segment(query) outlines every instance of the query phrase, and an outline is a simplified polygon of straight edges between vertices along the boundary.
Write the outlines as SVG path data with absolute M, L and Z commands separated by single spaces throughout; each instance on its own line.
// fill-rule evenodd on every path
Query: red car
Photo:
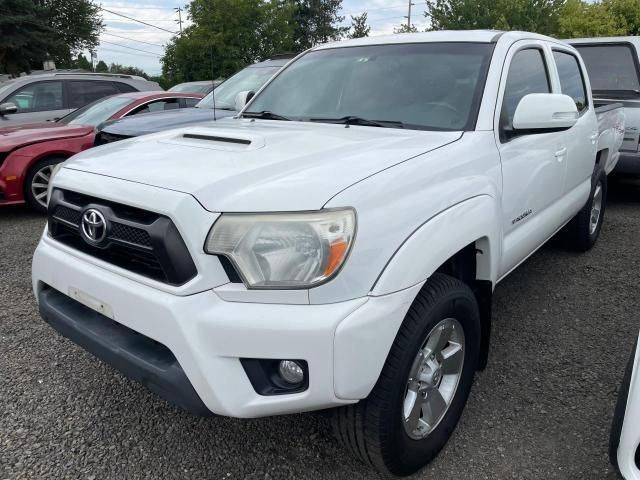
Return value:
M 192 107 L 205 95 L 201 94 L 174 92 L 131 92 L 104 98 L 77 110 L 54 122 L 39 123 L 0 128 L 0 205 L 8 205 L 26 203 L 35 210 L 42 212 L 46 212 L 48 181 L 55 165 L 76 154 L 93 146 L 97 127 L 105 121 L 138 114 L 182 108 Z

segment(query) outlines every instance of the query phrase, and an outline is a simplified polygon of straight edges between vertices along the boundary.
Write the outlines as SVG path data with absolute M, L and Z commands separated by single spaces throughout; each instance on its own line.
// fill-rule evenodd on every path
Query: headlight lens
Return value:
M 205 248 L 207 253 L 227 256 L 238 270 L 248 288 L 306 288 L 322 283 L 337 273 L 347 257 L 354 239 L 356 219 L 354 209 L 342 209 L 303 213 L 279 214 L 224 214 L 216 221 L 207 238 Z

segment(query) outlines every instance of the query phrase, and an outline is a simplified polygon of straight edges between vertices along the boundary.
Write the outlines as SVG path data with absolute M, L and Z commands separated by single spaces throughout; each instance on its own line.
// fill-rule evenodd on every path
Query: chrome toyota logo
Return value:
M 96 209 L 90 208 L 83 213 L 81 227 L 84 238 L 90 243 L 97 244 L 103 241 L 107 234 L 107 224 L 104 215 Z

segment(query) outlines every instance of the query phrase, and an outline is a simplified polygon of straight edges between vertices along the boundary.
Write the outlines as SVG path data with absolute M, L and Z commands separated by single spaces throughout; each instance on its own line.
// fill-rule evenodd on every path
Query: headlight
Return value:
M 354 209 L 342 209 L 303 213 L 279 214 L 223 214 L 216 222 L 208 235 L 205 246 L 205 251 L 210 254 L 224 255 L 233 263 L 248 288 L 307 288 L 326 281 L 338 272 L 347 257 L 354 239 L 356 219 Z

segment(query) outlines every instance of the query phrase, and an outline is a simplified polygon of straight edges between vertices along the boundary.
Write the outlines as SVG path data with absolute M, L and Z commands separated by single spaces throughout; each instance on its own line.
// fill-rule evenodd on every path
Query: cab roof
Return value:
M 465 42 L 488 43 L 496 42 L 501 39 L 511 42 L 523 39 L 535 39 L 556 42 L 560 41 L 551 37 L 533 33 L 516 31 L 507 32 L 496 30 L 443 30 L 441 31 L 436 31 L 375 36 L 328 43 L 317 46 L 313 50 L 319 50 L 331 48 L 338 48 L 356 46 L 413 43 L 442 42 Z

